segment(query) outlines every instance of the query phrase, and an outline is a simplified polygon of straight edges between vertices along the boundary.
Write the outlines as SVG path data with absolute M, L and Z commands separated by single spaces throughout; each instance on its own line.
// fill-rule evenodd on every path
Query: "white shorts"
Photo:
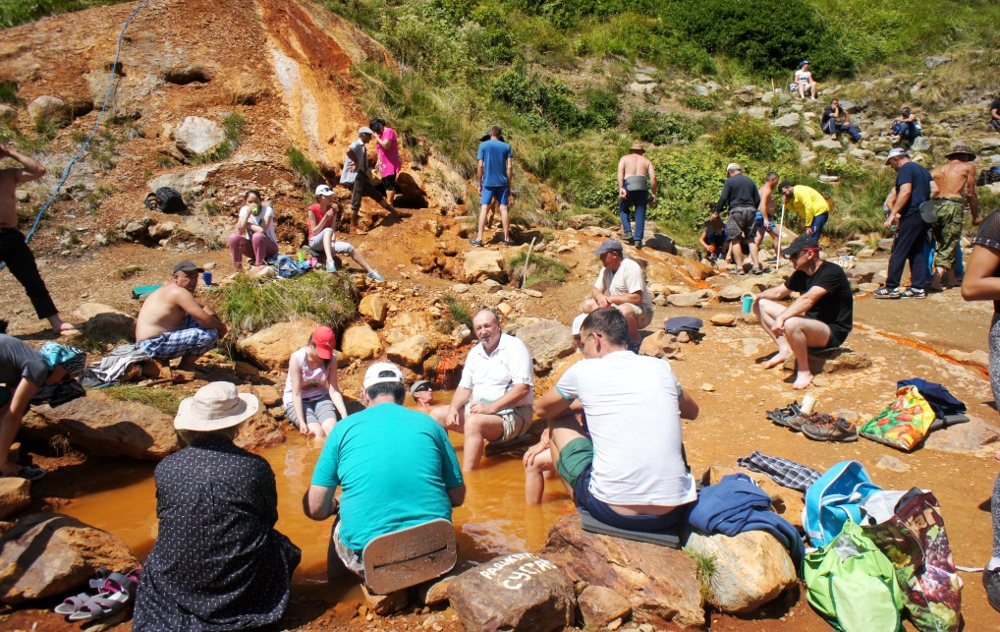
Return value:
M 326 228 L 310 240 L 308 245 L 310 249 L 315 250 L 319 252 L 323 252 L 323 237 L 328 232 L 333 232 L 333 228 Z M 347 242 L 334 240 L 332 244 L 334 253 L 339 254 L 352 254 L 355 248 Z

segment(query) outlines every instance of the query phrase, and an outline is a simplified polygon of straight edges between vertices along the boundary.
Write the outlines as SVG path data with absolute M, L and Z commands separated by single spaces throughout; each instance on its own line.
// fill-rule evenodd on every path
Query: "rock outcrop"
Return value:
M 237 342 L 237 348 L 243 353 L 258 367 L 268 370 L 283 370 L 287 369 L 289 359 L 292 353 L 305 345 L 310 335 L 321 324 L 309 319 L 304 319 L 289 322 L 278 323 L 255 333 Z
M 466 253 L 463 268 L 466 283 L 476 283 L 489 278 L 502 283 L 507 281 L 504 261 L 501 253 L 497 251 L 484 249 L 475 249 Z
M 517 330 L 516 336 L 524 342 L 532 357 L 535 372 L 542 373 L 549 371 L 555 361 L 569 356 L 576 350 L 570 328 L 557 321 L 542 319 L 522 327 Z
M 8 477 L 0 477 L 0 520 L 16 514 L 25 508 L 30 504 L 30 494 L 31 482 L 25 479 L 14 476 Z

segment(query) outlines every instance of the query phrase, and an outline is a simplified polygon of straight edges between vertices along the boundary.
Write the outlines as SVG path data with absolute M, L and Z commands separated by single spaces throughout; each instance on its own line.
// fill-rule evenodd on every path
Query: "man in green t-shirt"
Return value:
M 453 508 L 464 503 L 465 487 L 459 463 L 446 431 L 428 415 L 401 407 L 405 397 L 402 371 L 392 363 L 376 363 L 369 368 L 363 381 L 366 410 L 352 415 L 337 423 L 328 437 L 315 467 L 311 484 L 303 500 L 305 514 L 315 520 L 324 520 L 337 513 L 330 545 L 348 569 L 363 577 L 364 565 L 362 554 L 368 542 L 379 536 L 437 519 L 451 520 Z M 338 485 L 343 490 L 339 502 L 333 496 Z M 331 577 L 337 577 L 337 569 L 327 568 Z

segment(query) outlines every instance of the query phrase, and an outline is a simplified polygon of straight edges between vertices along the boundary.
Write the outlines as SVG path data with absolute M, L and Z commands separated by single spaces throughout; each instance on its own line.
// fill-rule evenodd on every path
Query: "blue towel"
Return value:
M 919 378 L 912 378 L 897 381 L 897 389 L 909 385 L 916 386 L 920 393 L 929 403 L 937 416 L 941 418 L 951 415 L 965 413 L 967 409 L 965 404 L 956 398 L 941 384 L 929 382 Z
M 804 553 L 803 541 L 795 527 L 790 523 L 770 510 L 771 498 L 756 485 L 748 475 L 738 473 L 725 476 L 716 484 L 703 488 L 699 493 L 698 498 L 688 517 L 689 524 L 696 528 L 709 533 L 721 533 L 731 537 L 746 531 L 761 530 L 772 534 L 789 550 L 797 568 L 800 566 Z

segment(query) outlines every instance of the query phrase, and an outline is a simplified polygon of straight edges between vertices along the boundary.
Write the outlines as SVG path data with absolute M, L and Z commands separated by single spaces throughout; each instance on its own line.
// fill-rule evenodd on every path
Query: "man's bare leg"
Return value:
M 831 333 L 830 329 L 826 324 L 814 319 L 798 317 L 792 317 L 785 322 L 785 337 L 795 356 L 797 365 L 797 371 L 796 378 L 793 384 L 793 389 L 799 390 L 804 389 L 810 385 L 814 377 L 809 368 L 808 355 L 808 347 L 824 347 L 829 341 Z
M 500 205 L 501 222 L 504 235 L 504 242 L 510 241 L 510 226 L 509 209 L 507 205 Z
M 484 455 L 485 447 L 485 441 L 497 441 L 503 436 L 503 419 L 496 415 L 472 414 L 465 415 L 464 411 L 459 414 L 460 431 L 464 436 L 463 459 L 462 471 L 471 471 L 478 468 Z
M 764 369 L 769 369 L 784 363 L 792 354 L 792 350 L 784 336 L 776 336 L 771 329 L 777 316 L 784 310 L 784 306 L 776 302 L 766 299 L 759 299 L 753 306 L 753 311 L 762 327 L 775 342 L 779 351 L 763 365 Z
M 480 207 L 480 211 L 478 220 L 478 224 L 477 241 L 482 242 L 484 233 L 488 206 L 487 204 L 482 204 Z
M 525 500 L 526 504 L 540 504 L 543 498 L 545 482 L 546 478 L 554 471 L 554 467 L 550 450 L 545 450 L 535 456 L 534 461 L 529 465 L 525 466 Z
M 180 370 L 193 372 L 197 371 L 197 367 L 196 362 L 199 356 L 183 356 L 177 368 Z
M 577 438 L 586 438 L 580 421 L 574 415 L 566 415 L 557 419 L 549 421 L 550 437 L 550 449 L 553 465 L 558 463 L 562 449 L 569 443 Z M 575 495 L 567 481 L 560 474 L 560 478 L 564 483 L 569 491 L 570 496 L 575 502 Z
M 18 470 L 18 465 L 10 460 L 10 450 L 16 437 L 20 424 L 15 422 L 11 413 L 10 405 L 9 404 L 0 410 L 0 476 L 13 476 L 17 474 Z
M 760 269 L 759 256 L 759 251 L 757 243 L 755 241 L 751 241 L 749 246 L 750 248 L 750 256 L 752 264 L 754 269 Z
M 58 314 L 48 317 L 49 322 L 53 333 L 60 336 L 70 334 L 82 333 L 79 327 L 73 324 L 67 323 L 62 320 L 60 316 Z
M 732 253 L 734 257 L 736 266 L 741 272 L 743 269 L 743 255 L 742 248 L 743 240 L 733 240 L 731 248 L 732 248 Z
M 629 332 L 629 339 L 630 343 L 639 343 L 641 340 L 638 330 L 637 319 L 634 310 L 631 305 L 616 305 L 618 311 L 623 314 L 628 324 Z
M 588 298 L 582 303 L 580 308 L 582 313 L 589 314 L 599 308 L 597 302 L 592 298 Z

